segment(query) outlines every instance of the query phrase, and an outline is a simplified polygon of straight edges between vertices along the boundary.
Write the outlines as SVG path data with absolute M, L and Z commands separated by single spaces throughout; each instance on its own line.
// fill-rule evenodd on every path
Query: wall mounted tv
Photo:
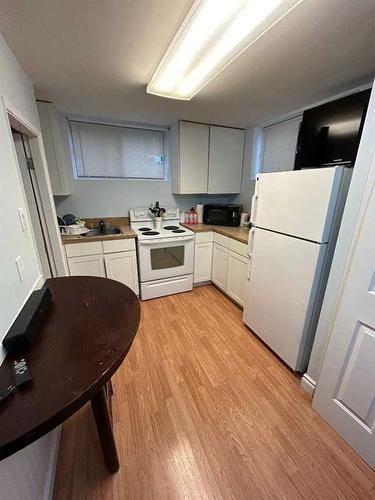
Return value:
M 369 89 L 305 111 L 303 117 L 299 134 L 295 165 L 295 170 L 333 166 L 338 164 L 348 166 L 353 166 L 355 161 L 371 91 Z

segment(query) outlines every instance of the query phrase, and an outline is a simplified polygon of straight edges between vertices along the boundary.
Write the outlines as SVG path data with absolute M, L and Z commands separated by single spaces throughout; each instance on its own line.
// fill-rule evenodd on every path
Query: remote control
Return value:
M 31 375 L 26 363 L 26 359 L 22 358 L 21 359 L 13 361 L 12 366 L 13 373 L 14 377 L 14 382 L 17 387 L 24 384 L 25 383 L 31 381 Z
M 8 386 L 6 389 L 0 390 L 0 403 L 13 393 L 14 389 L 15 391 L 16 386 L 12 384 L 13 385 Z

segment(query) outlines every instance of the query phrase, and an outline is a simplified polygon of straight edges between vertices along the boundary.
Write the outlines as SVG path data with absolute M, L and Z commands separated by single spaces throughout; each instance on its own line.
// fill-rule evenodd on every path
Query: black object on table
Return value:
M 32 374 L 32 383 L 26 384 L 0 405 L 0 459 L 4 459 L 43 436 L 62 423 L 90 400 L 106 464 L 109 472 L 117 472 L 119 464 L 112 428 L 110 379 L 127 355 L 138 329 L 140 318 L 140 306 L 136 295 L 126 286 L 118 282 L 104 278 L 90 277 L 67 277 L 49 279 L 46 283 L 52 293 L 52 301 L 37 339 L 25 355 Z M 0 368 L 0 378 L 3 386 L 10 386 L 12 382 L 11 362 L 17 357 L 8 357 Z

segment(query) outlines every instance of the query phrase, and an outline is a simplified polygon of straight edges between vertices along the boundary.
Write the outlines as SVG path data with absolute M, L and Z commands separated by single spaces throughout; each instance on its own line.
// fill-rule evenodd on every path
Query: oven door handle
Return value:
M 156 245 L 162 243 L 168 243 L 166 242 L 175 243 L 182 242 L 192 240 L 195 238 L 195 234 L 191 236 L 180 237 L 173 239 L 175 238 L 163 238 L 151 240 L 139 240 L 139 244 L 142 245 Z

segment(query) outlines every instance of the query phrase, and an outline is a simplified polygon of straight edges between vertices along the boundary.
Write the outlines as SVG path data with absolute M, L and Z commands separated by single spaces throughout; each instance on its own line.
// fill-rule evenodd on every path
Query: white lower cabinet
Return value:
M 105 265 L 107 277 L 119 281 L 128 286 L 137 294 L 139 293 L 139 289 L 137 271 L 137 264 L 135 252 L 130 251 L 128 252 L 119 252 L 105 255 Z
M 195 245 L 194 271 L 194 283 L 199 283 L 211 281 L 212 258 L 213 248 L 213 242 L 208 242 L 206 243 L 199 243 Z
M 103 255 L 87 255 L 85 256 L 80 256 L 68 258 L 68 262 L 69 272 L 71 276 L 89 276 L 106 277 Z
M 112 240 L 101 242 L 89 242 L 69 244 L 65 245 L 65 250 L 68 262 L 69 272 L 71 276 L 90 276 L 107 277 L 118 281 L 128 286 L 138 295 L 139 291 L 137 263 L 134 240 Z
M 241 306 L 244 305 L 248 268 L 247 244 L 243 243 L 223 235 L 211 232 L 211 233 L 196 234 L 195 254 L 194 283 L 211 281 L 234 301 Z
M 212 258 L 213 248 L 213 232 L 211 231 L 209 232 L 197 233 L 195 240 L 194 274 L 194 283 L 200 283 L 207 282 L 211 281 Z
M 244 305 L 246 286 L 247 278 L 248 258 L 234 252 L 230 250 L 228 254 L 227 270 L 227 274 L 226 293 L 236 302 L 243 307 Z
M 212 282 L 224 291 L 226 290 L 227 276 L 227 266 L 228 256 L 229 250 L 220 244 L 214 243 L 213 249 L 212 268 Z

